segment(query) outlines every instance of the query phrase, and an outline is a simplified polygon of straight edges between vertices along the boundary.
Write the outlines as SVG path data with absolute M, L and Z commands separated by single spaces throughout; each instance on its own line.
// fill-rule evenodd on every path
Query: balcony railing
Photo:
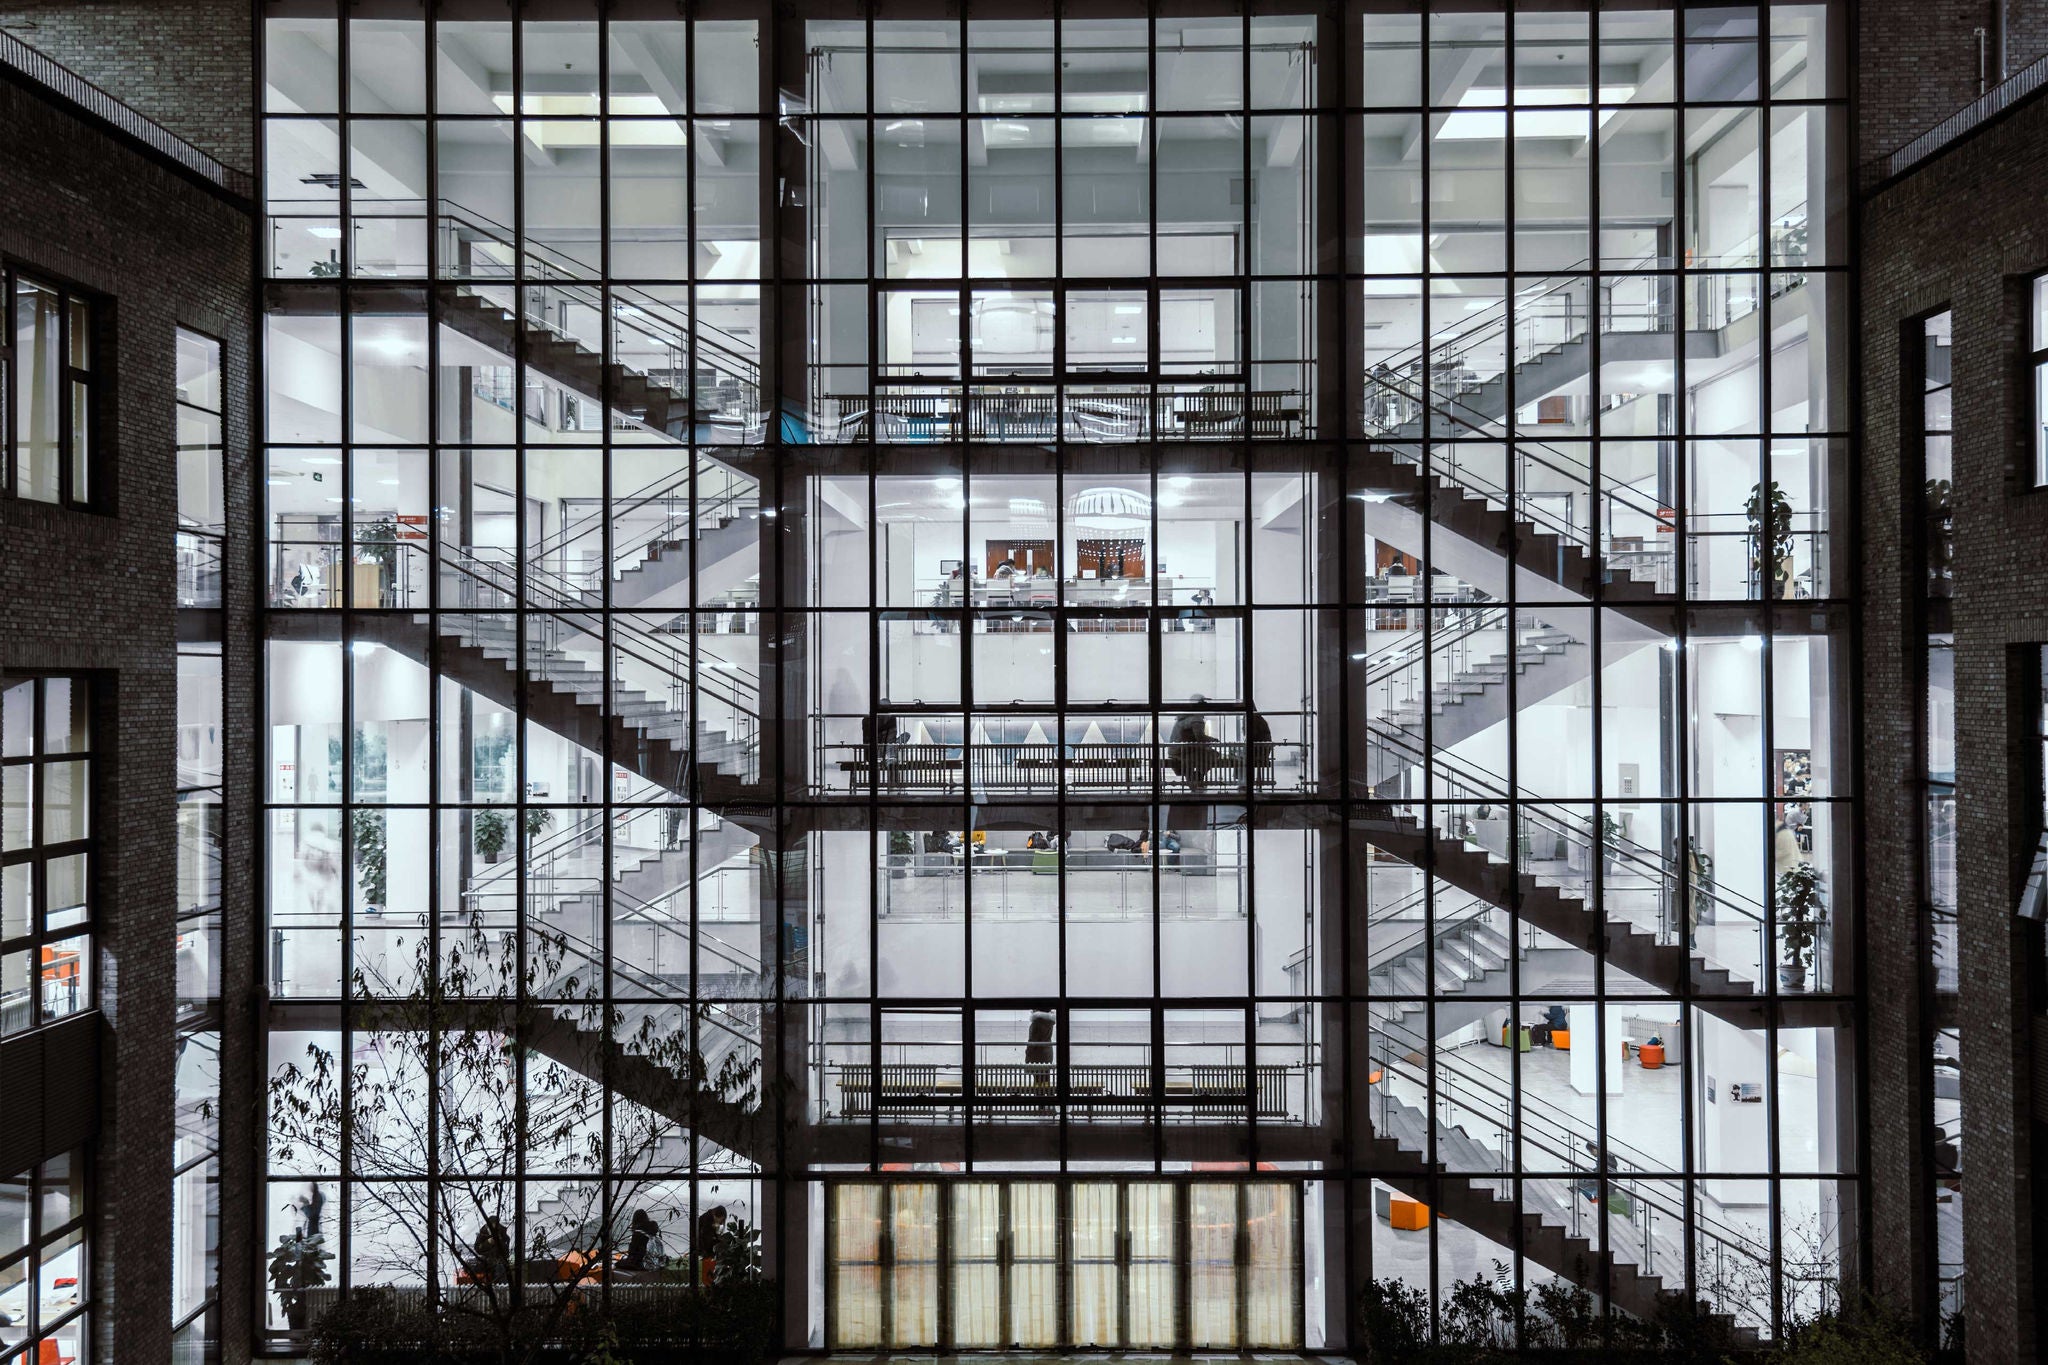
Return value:
M 1155 784 L 1176 793 L 1280 789 L 1284 772 L 1292 783 L 1305 769 L 1305 745 L 1297 742 L 1207 740 L 1198 742 L 1035 743 L 955 744 L 934 743 L 830 744 L 821 746 L 824 776 L 843 775 L 850 791 L 872 788 L 889 793 L 938 794 L 959 792 L 968 787 L 980 793 L 1053 793 L 1059 789 L 1150 790 Z
M 1246 1065 L 1241 1063 L 1125 1064 L 980 1063 L 970 1068 L 957 1064 L 909 1062 L 873 1064 L 827 1064 L 829 1119 L 860 1120 L 874 1117 L 901 1122 L 958 1122 L 970 1110 L 977 1121 L 1049 1122 L 1063 1109 L 1069 1120 L 1126 1122 L 1147 1119 L 1154 1111 L 1183 1120 L 1226 1119 L 1242 1121 L 1249 1111 L 1262 1119 L 1299 1118 L 1290 1104 L 1290 1089 L 1309 1072 L 1307 1065 Z
M 939 386 L 820 396 L 817 440 L 862 442 L 871 436 L 879 442 L 1048 441 L 1106 442 L 1245 438 L 1288 439 L 1306 435 L 1306 396 L 1296 391 L 1251 391 L 1241 384 L 1204 383 L 1185 387 L 1139 383 L 1125 387 Z

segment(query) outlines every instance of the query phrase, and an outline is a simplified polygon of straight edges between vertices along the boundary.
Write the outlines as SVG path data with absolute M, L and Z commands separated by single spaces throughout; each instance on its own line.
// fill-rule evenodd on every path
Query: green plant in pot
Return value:
M 906 876 L 910 857 L 914 851 L 912 837 L 907 831 L 892 831 L 889 835 L 888 850 L 890 857 L 890 878 L 901 879 Z
M 1750 552 L 1749 572 L 1766 597 L 1790 597 L 1792 588 L 1792 579 L 1787 563 L 1792 551 L 1793 510 L 1789 499 L 1779 483 L 1774 480 L 1754 485 L 1745 506 Z
M 281 1236 L 269 1259 L 268 1276 L 272 1290 L 280 1297 L 291 1331 L 304 1331 L 307 1325 L 308 1305 L 304 1291 L 328 1284 L 331 1278 L 328 1266 L 334 1255 L 324 1247 L 324 1237 L 320 1234 L 294 1231 Z
M 507 843 L 510 827 L 504 813 L 496 809 L 484 809 L 474 817 L 472 829 L 474 845 L 477 853 L 482 856 L 486 863 L 496 863 L 502 855 Z
M 384 517 L 357 527 L 355 533 L 354 561 L 358 564 L 374 564 L 380 568 L 380 593 L 388 598 L 396 578 L 398 547 L 398 524 L 395 517 Z
M 1778 876 L 1776 884 L 1777 910 L 1783 957 L 1779 972 L 1780 989 L 1804 990 L 1817 952 L 1825 922 L 1826 906 L 1823 874 L 1813 863 L 1803 861 Z
M 380 913 L 387 903 L 388 887 L 388 868 L 385 812 L 373 809 L 358 809 L 352 814 L 351 828 L 358 902 L 366 912 Z
M 718 1286 L 757 1280 L 761 1277 L 760 1230 L 736 1216 L 727 1220 L 712 1237 L 709 1253 L 713 1259 L 712 1282 Z
M 1603 869 L 1610 876 L 1614 871 L 1618 855 L 1625 840 L 1622 825 L 1610 814 L 1602 810 L 1601 817 Z
M 555 816 L 552 810 L 531 807 L 525 814 L 524 827 L 526 838 L 530 841 L 537 839 L 553 826 Z

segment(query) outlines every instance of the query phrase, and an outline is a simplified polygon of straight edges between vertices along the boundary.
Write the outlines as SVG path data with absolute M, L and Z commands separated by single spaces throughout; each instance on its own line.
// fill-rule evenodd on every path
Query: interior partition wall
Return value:
M 314 1049 L 359 1065 L 342 1084 L 439 1106 L 433 1068 L 388 1008 L 462 958 L 498 974 L 521 1085 L 558 1076 L 589 1106 L 551 1145 L 472 1164 L 380 1122 L 346 1123 L 328 1150 L 271 1157 L 268 1236 L 317 1231 L 336 1252 L 333 1285 L 454 1289 L 470 1250 L 408 1230 L 458 1204 L 596 1256 L 623 1254 L 635 1212 L 659 1225 L 654 1267 L 606 1277 L 613 1296 L 711 1253 L 718 1212 L 760 1228 L 793 1347 L 1346 1348 L 1364 1284 L 1399 1279 L 1442 1305 L 1462 1280 L 1574 1281 L 1606 1310 L 1648 1316 L 1684 1293 L 1735 1341 L 1767 1340 L 1836 1300 L 1859 1263 L 1849 547 L 1832 503 L 1851 483 L 1843 390 L 1847 256 L 1839 195 L 1845 15 L 1831 4 L 1233 9 L 977 2 L 948 14 L 875 3 L 807 12 L 550 0 L 516 6 L 279 0 L 264 6 L 266 1048 L 273 1078 Z M 267 1303 L 269 1331 L 300 1332 L 326 1289 Z

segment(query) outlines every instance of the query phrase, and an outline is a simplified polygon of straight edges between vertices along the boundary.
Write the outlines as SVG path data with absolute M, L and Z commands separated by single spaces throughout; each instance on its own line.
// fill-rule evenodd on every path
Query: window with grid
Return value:
M 59 676 L 11 676 L 0 678 L 0 851 L 0 1034 L 21 1032 L 93 1007 L 91 860 L 91 746 L 88 685 L 83 679 Z
M 95 416 L 99 367 L 95 363 L 94 308 L 84 296 L 11 269 L 0 269 L 0 285 L 10 302 L 11 316 L 0 341 L 0 434 L 7 448 L 0 469 L 0 491 L 20 498 L 89 510 L 103 502 L 101 482 L 95 470 L 99 454 Z

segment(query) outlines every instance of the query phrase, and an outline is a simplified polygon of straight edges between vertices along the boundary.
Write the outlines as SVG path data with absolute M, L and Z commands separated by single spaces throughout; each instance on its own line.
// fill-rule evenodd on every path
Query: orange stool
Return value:
M 1393 1198 L 1389 1204 L 1389 1225 L 1398 1230 L 1424 1230 L 1429 1226 L 1431 1215 L 1428 1206 L 1419 1202 L 1400 1198 Z
M 1660 1044 L 1651 1044 L 1645 1043 L 1639 1047 L 1638 1052 L 1641 1066 L 1645 1069 L 1661 1069 L 1665 1061 L 1665 1047 Z
M 1553 1049 L 1566 1051 L 1570 1050 L 1571 1036 L 1569 1029 L 1554 1029 L 1550 1032 Z

